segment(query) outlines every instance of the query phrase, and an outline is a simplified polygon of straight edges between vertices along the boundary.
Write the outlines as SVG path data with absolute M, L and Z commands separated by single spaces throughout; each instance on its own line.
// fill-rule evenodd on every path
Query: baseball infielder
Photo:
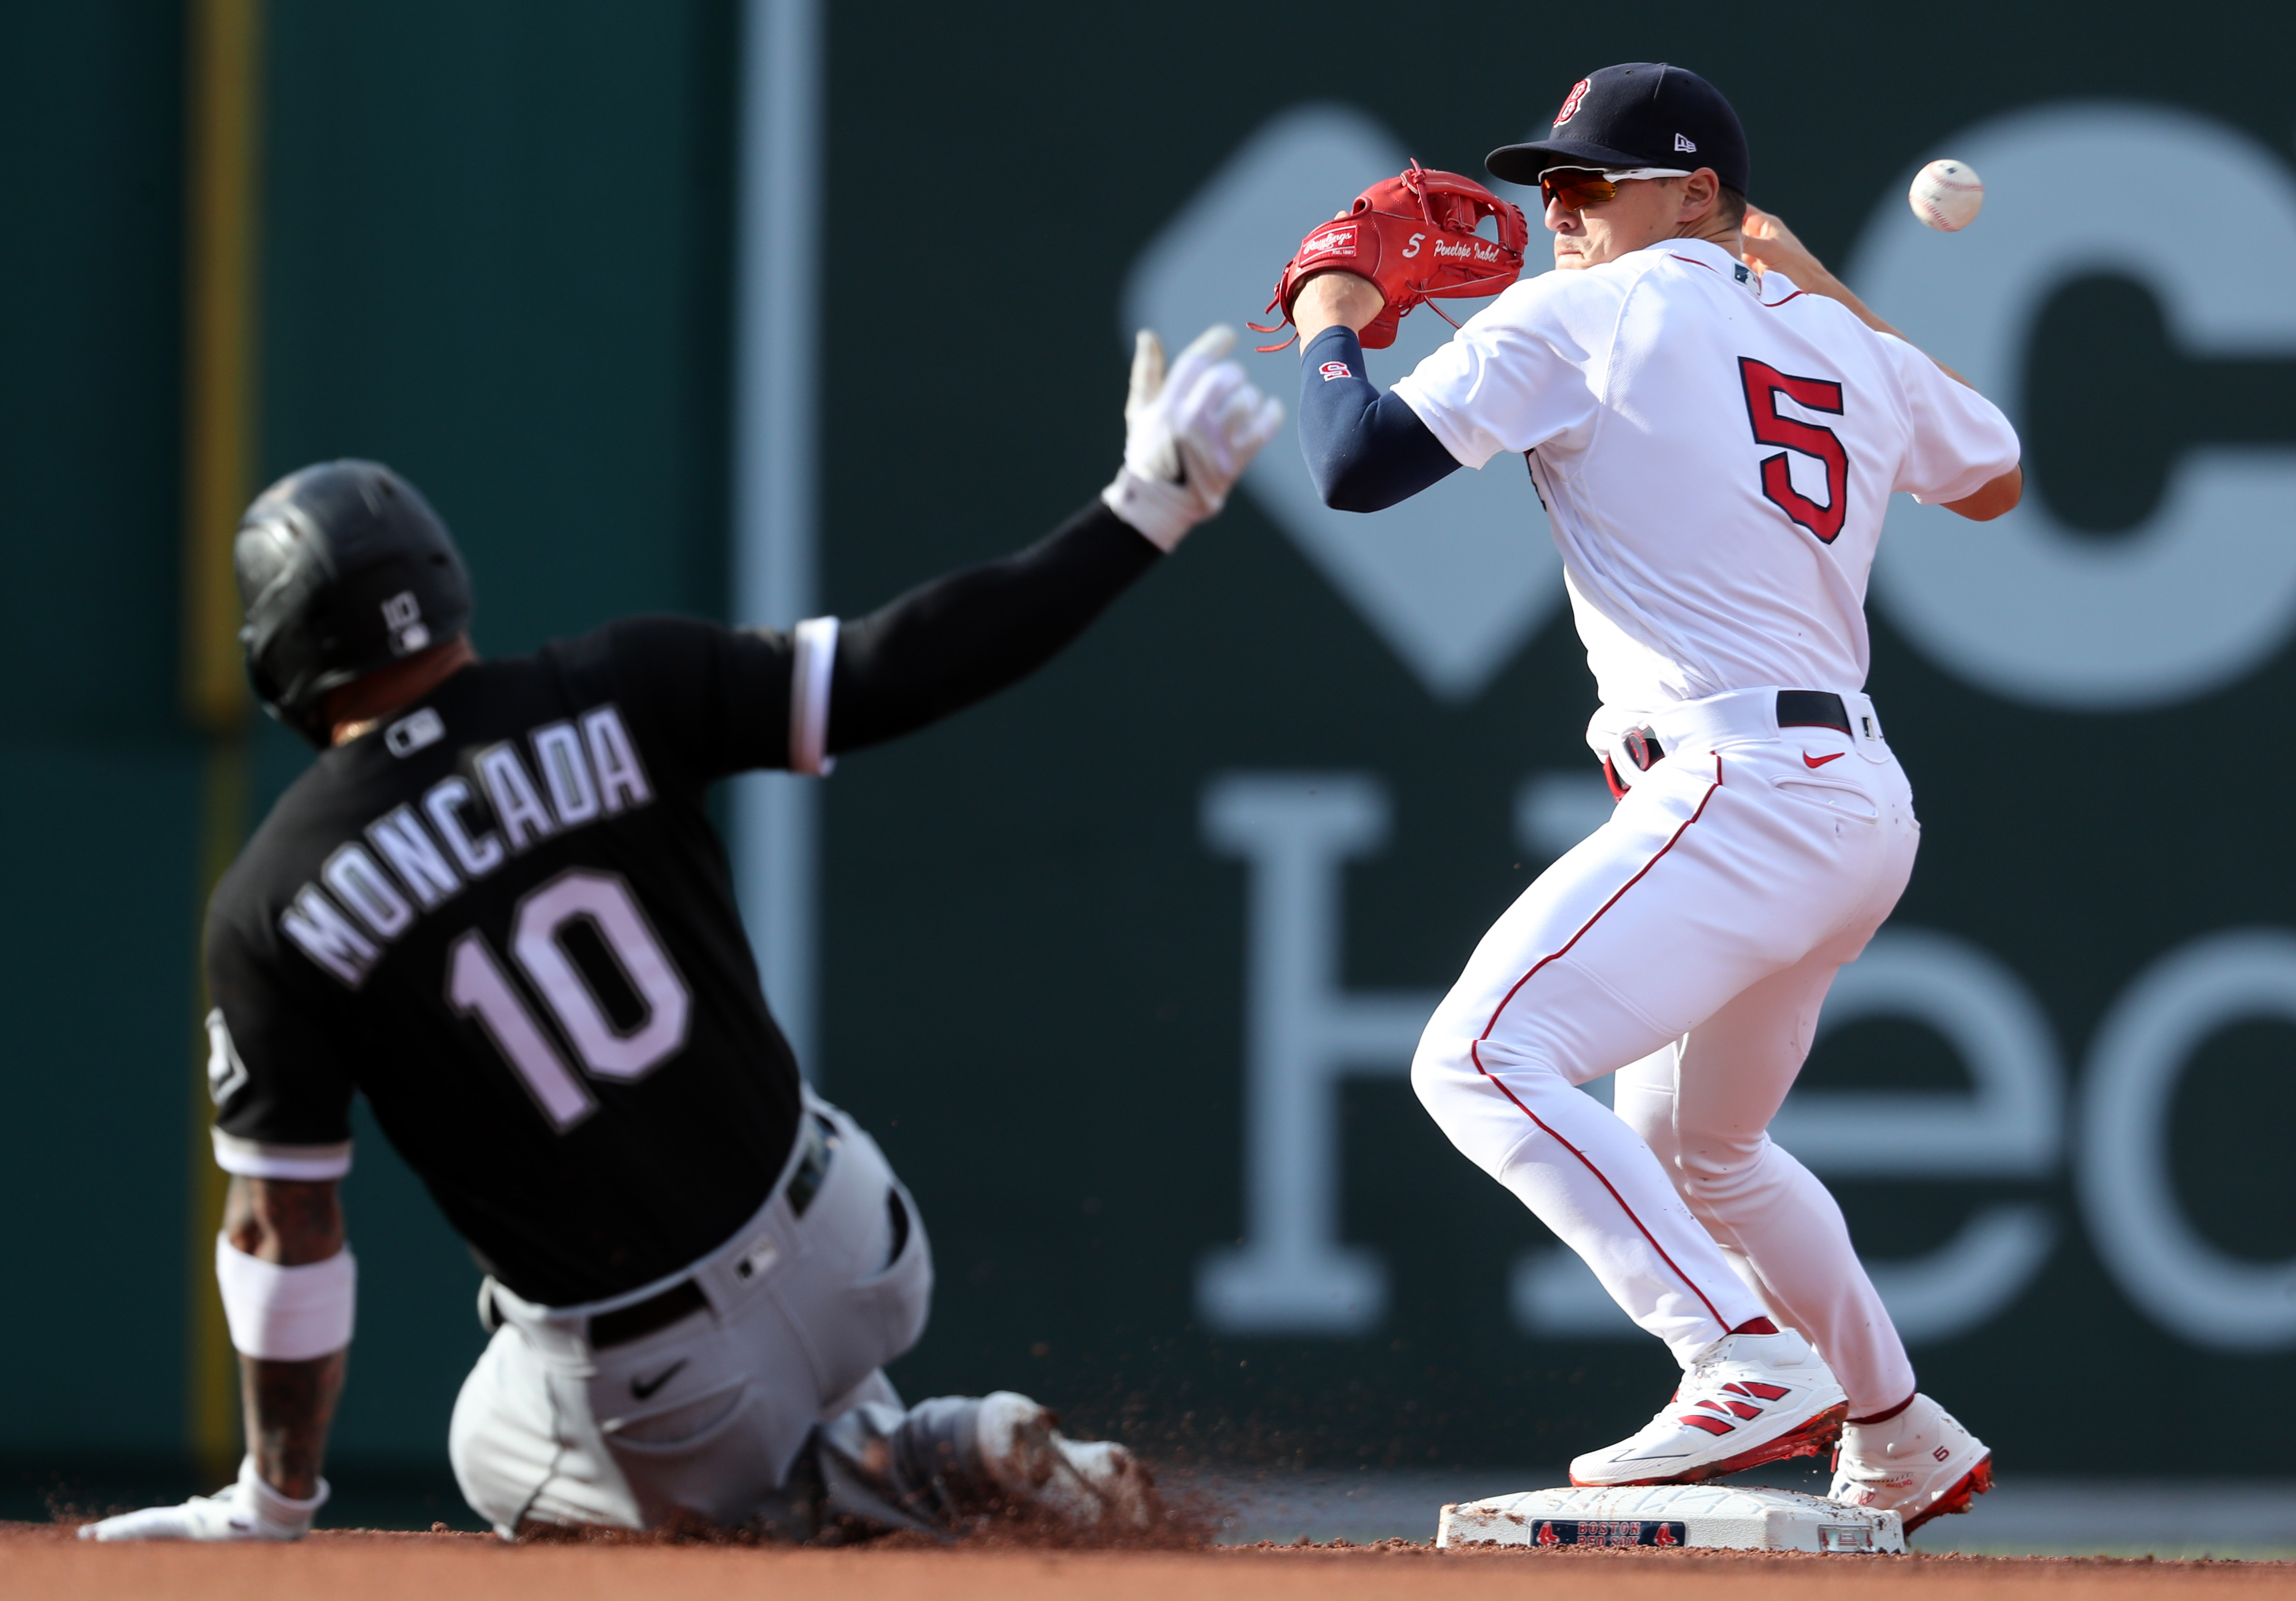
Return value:
M 906 1527 L 945 1531 L 1001 1505 L 1086 1531 L 1140 1526 L 1153 1510 L 1149 1479 L 1119 1445 L 1065 1440 L 1045 1408 L 1010 1392 L 903 1406 L 881 1369 L 922 1332 L 932 1274 L 921 1217 L 866 1132 L 808 1090 L 765 1003 L 704 798 L 712 780 L 750 768 L 826 773 L 832 756 L 911 731 L 1005 687 L 1051 658 L 1222 501 L 1282 415 L 1223 355 L 1234 334 L 1213 329 L 1165 372 L 1160 346 L 1144 333 L 1132 372 L 1124 466 L 1099 498 L 1036 546 L 923 587 L 853 623 L 815 618 L 787 634 L 664 618 L 627 620 L 520 660 L 479 661 L 469 642 L 470 585 L 448 533 L 411 484 L 371 462 L 327 463 L 289 475 L 253 503 L 235 544 L 250 671 L 261 700 L 322 752 L 280 800 L 217 891 L 207 927 L 215 1156 L 233 1178 L 217 1276 L 242 1371 L 248 1449 L 237 1483 L 214 1496 L 90 1524 L 92 1538 L 296 1539 L 328 1496 L 321 1460 L 353 1330 L 355 1273 L 336 1190 L 351 1162 L 349 1104 L 357 1092 L 488 1270 L 479 1301 L 493 1339 L 458 1397 L 448 1448 L 464 1497 L 507 1538 L 526 1523 L 747 1527 L 798 1539 Z
M 1412 1071 L 1421 1101 L 1460 1150 L 1521 1198 L 1684 1367 L 1681 1388 L 1643 1431 L 1571 1463 L 1578 1485 L 1690 1482 L 1839 1443 L 1834 1498 L 1901 1512 L 1907 1528 L 1967 1507 L 1991 1482 L 1988 1449 L 1925 1395 L 1825 1188 L 1764 1133 L 1802 1063 L 1827 987 L 1891 910 L 1907 880 L 1919 836 L 1909 788 L 1868 697 L 1864 591 L 1890 494 L 1902 491 L 1980 521 L 2013 507 L 2021 491 L 2018 439 L 2000 412 L 1874 316 L 1775 220 L 1748 210 L 1745 136 L 1725 98 L 1692 72 L 1635 62 L 1600 70 L 1571 88 L 1547 140 L 1494 151 L 1493 175 L 1542 188 L 1557 271 L 1513 284 L 1386 394 L 1367 382 L 1357 332 L 1381 315 L 1387 291 L 1341 265 L 1308 279 L 1290 309 L 1303 338 L 1302 444 L 1330 505 L 1372 512 L 1456 469 L 1520 453 L 1548 513 L 1602 702 L 1587 735 L 1621 799 L 1607 824 L 1545 872 L 1488 933 L 1425 1030 Z M 1324 254 L 1370 248 L 1337 222 L 1309 239 Z M 1615 1114 L 1577 1088 L 1615 1071 Z

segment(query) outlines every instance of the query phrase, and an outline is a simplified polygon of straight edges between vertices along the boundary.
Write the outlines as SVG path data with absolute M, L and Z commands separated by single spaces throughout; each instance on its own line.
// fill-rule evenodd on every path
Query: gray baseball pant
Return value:
M 929 1247 L 914 1204 L 873 1139 L 844 1112 L 808 1095 L 810 1142 L 829 1158 L 801 1211 L 791 1194 L 809 1143 L 802 1137 L 768 1200 L 741 1230 L 679 1275 L 606 1301 L 556 1309 L 527 1302 L 490 1279 L 482 1294 L 501 1322 L 458 1396 L 450 1430 L 450 1460 L 465 1498 L 507 1539 L 525 1522 L 649 1529 L 711 1525 L 800 1539 L 831 1539 L 898 1528 L 945 1530 L 962 1508 L 995 1493 L 979 1463 L 974 1400 L 943 1397 L 905 1408 L 881 1367 L 914 1346 L 926 1322 L 932 1277 Z M 593 1318 L 650 1301 L 688 1280 L 707 1304 L 668 1326 L 600 1350 L 590 1342 Z

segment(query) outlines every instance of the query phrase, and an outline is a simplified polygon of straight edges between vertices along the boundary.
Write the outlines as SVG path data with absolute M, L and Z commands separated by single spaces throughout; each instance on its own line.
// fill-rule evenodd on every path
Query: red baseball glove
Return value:
M 1403 175 L 1374 184 L 1357 197 L 1349 211 L 1310 232 L 1283 271 L 1267 311 L 1283 308 L 1283 321 L 1254 331 L 1272 333 L 1290 323 L 1296 295 L 1309 275 L 1335 269 L 1366 278 L 1380 289 L 1386 301 L 1378 317 L 1360 331 L 1361 345 L 1369 349 L 1391 346 L 1401 317 L 1427 300 L 1494 295 L 1518 279 L 1529 234 L 1523 211 L 1464 175 L 1423 168 L 1414 159 Z M 1497 219 L 1496 243 L 1475 231 L 1485 217 Z M 1290 340 L 1261 350 L 1282 349 Z

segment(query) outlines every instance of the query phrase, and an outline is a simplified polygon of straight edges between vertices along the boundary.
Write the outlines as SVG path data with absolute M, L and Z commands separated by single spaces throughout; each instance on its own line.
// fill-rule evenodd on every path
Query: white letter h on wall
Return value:
M 1215 1333 L 1345 1334 L 1375 1327 L 1385 1312 L 1386 1268 L 1373 1252 L 1341 1244 L 1337 1080 L 1349 1074 L 1404 1075 L 1438 996 L 1431 991 L 1347 991 L 1341 987 L 1344 863 L 1379 849 L 1388 835 L 1390 812 L 1382 785 L 1368 776 L 1354 775 L 1227 775 L 1213 780 L 1203 795 L 1202 828 L 1211 846 L 1250 863 L 1246 1002 L 1244 1236 L 1237 1246 L 1208 1252 L 1197 1275 L 1198 1313 Z

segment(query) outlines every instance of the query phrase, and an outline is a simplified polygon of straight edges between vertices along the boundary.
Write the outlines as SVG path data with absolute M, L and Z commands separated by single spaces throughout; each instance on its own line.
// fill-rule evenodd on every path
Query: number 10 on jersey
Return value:
M 521 900 L 512 930 L 512 955 L 536 993 L 542 998 L 588 1072 L 601 1079 L 631 1082 L 643 1078 L 684 1045 L 692 992 L 661 947 L 625 882 L 616 874 L 576 869 L 562 874 Z M 447 996 L 458 1015 L 475 1016 L 554 1129 L 563 1133 L 596 1109 L 595 1098 L 571 1069 L 480 931 L 474 927 L 454 940 L 447 959 Z M 619 1029 L 562 941 L 566 928 L 576 919 L 588 920 L 644 1010 L 633 1026 Z

